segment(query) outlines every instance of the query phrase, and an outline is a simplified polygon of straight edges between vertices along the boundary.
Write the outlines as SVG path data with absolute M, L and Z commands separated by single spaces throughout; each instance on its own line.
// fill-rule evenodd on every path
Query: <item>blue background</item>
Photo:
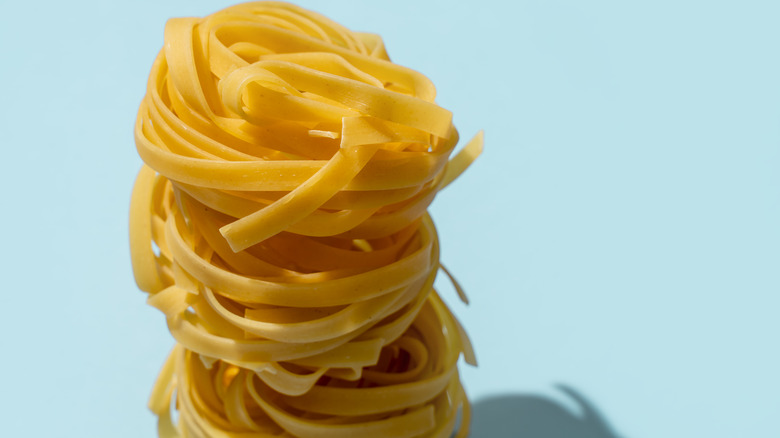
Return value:
M 461 370 L 468 392 L 477 403 L 476 436 L 499 436 L 498 430 L 516 426 L 526 414 L 551 418 L 504 435 L 524 438 L 607 436 L 576 425 L 565 434 L 555 416 L 581 415 L 572 398 L 553 385 L 563 382 L 588 400 L 622 437 L 780 437 L 779 331 L 780 196 L 780 5 L 772 1 L 482 1 L 476 2 L 424 1 L 363 2 L 302 0 L 298 2 L 350 27 L 381 34 L 394 61 L 421 71 L 437 84 L 440 105 L 453 111 L 463 138 L 486 129 L 486 152 L 471 169 L 437 198 L 432 209 L 442 242 L 442 260 L 459 279 L 473 302 L 469 308 L 459 303 L 446 280 L 437 284 L 472 336 L 481 366 Z M 152 60 L 161 46 L 165 20 L 174 16 L 204 16 L 232 3 L 224 1 L 176 1 L 150 2 L 4 2 L 0 19 L 0 124 L 3 169 L 1 335 L 3 387 L 0 402 L 0 436 L 153 436 L 155 419 L 145 408 L 147 395 L 172 341 L 160 313 L 146 304 L 132 279 L 127 242 L 127 211 L 133 179 L 140 164 L 131 132 Z M 492 396 L 519 408 L 485 424 Z

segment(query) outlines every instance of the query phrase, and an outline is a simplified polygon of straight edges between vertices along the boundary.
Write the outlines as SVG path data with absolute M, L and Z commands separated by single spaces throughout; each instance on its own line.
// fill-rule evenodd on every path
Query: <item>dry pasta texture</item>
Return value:
M 138 175 L 131 200 L 130 231 L 132 263 L 138 287 L 148 293 L 148 303 L 162 311 L 177 343 L 161 372 L 150 399 L 150 407 L 158 416 L 161 437 L 447 437 L 468 435 L 469 405 L 459 379 L 457 363 L 461 354 L 472 364 L 476 363 L 465 333 L 432 287 L 440 267 L 437 233 L 426 210 L 437 192 L 459 175 L 482 150 L 481 133 L 450 158 L 458 140 L 449 112 L 434 103 L 434 86 L 422 74 L 390 62 L 379 36 L 350 31 L 323 16 L 287 3 L 258 2 L 237 5 L 203 18 L 175 18 L 166 23 L 163 49 L 154 62 L 135 128 L 136 147 L 145 164 Z

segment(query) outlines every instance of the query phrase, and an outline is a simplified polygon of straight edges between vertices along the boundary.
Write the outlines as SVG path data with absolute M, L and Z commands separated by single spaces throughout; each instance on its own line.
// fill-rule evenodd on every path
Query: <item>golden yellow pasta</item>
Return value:
M 434 103 L 434 86 L 422 74 L 390 62 L 380 37 L 349 30 L 318 14 L 283 2 L 254 2 L 231 7 L 204 18 L 175 18 L 166 23 L 163 49 L 155 60 L 135 127 L 136 148 L 145 163 L 138 176 L 131 200 L 130 239 L 133 268 L 138 287 L 149 294 L 148 303 L 162 311 L 177 344 L 162 370 L 150 398 L 150 409 L 159 416 L 160 437 L 447 437 L 468 435 L 469 404 L 458 377 L 457 362 L 462 353 L 468 363 L 476 364 L 467 336 L 432 286 L 440 265 L 437 233 L 426 209 L 438 192 L 460 174 L 482 152 L 481 132 L 452 157 L 458 138 L 449 112 Z

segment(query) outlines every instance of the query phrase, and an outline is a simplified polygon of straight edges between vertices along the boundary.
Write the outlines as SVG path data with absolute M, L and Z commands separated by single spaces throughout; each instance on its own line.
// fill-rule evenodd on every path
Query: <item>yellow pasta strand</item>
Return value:
M 147 303 L 161 311 L 177 344 L 164 365 L 150 397 L 149 408 L 159 417 L 158 434 L 162 437 L 434 437 L 467 436 L 471 411 L 456 366 L 461 355 L 473 366 L 477 360 L 465 332 L 432 287 L 440 268 L 450 277 L 464 302 L 463 290 L 439 262 L 438 236 L 427 209 L 437 193 L 455 179 L 480 155 L 484 138 L 480 132 L 450 159 L 459 139 L 450 112 L 436 105 L 434 85 L 420 73 L 390 62 L 381 38 L 372 34 L 353 32 L 319 14 L 282 2 L 253 2 L 233 6 L 204 18 L 175 18 L 166 23 L 163 49 L 154 62 L 135 126 L 136 149 L 144 162 L 133 189 L 130 210 L 130 245 L 133 270 L 138 287 L 149 294 Z

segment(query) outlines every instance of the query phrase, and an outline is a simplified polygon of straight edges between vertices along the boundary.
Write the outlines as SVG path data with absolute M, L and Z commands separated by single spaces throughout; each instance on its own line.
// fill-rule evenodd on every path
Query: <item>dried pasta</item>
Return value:
M 440 267 L 438 237 L 427 208 L 437 193 L 459 175 L 482 151 L 481 132 L 450 158 L 459 139 L 448 111 L 435 104 L 433 84 L 420 73 L 390 62 L 380 37 L 349 30 L 318 14 L 287 3 L 257 2 L 234 6 L 203 18 L 175 18 L 166 23 L 164 47 L 154 62 L 135 126 L 136 149 L 145 162 L 134 185 L 130 211 L 130 245 L 134 274 L 139 288 L 148 293 L 148 303 L 161 311 L 177 344 L 163 367 L 148 406 L 159 418 L 160 437 L 443 437 L 468 435 L 469 403 L 458 378 L 457 361 L 462 353 L 469 364 L 477 363 L 464 331 L 432 287 Z

